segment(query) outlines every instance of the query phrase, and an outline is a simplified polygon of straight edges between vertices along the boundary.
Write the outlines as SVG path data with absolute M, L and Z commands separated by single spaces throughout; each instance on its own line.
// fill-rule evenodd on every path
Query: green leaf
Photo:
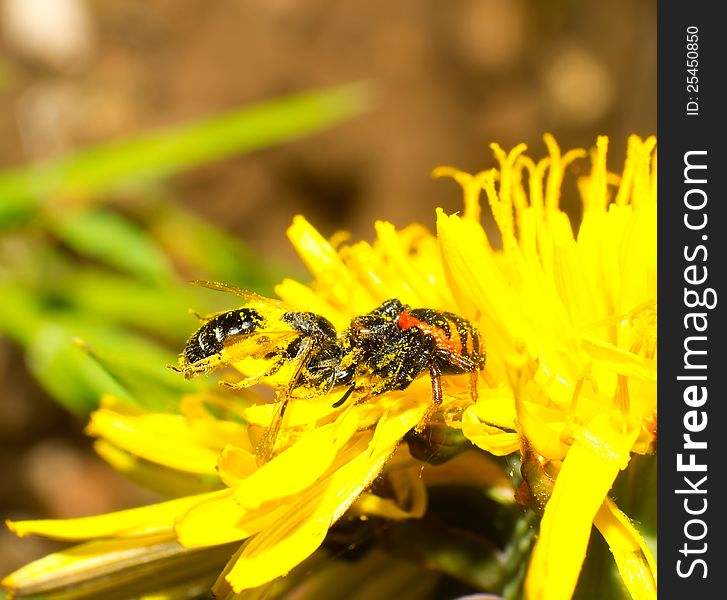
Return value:
M 0 333 L 12 339 L 17 343 L 24 346 L 28 344 L 41 324 L 41 316 L 43 309 L 42 303 L 39 298 L 28 290 L 14 282 L 0 282 L 0 303 L 3 307 L 0 311 Z
M 657 460 L 656 455 L 642 455 L 634 454 L 630 460 L 628 468 L 620 473 L 610 494 L 614 499 L 621 510 L 631 518 L 637 525 L 639 532 L 647 538 L 655 538 L 657 531 Z M 656 547 L 651 547 L 652 552 L 656 555 Z
M 95 452 L 116 470 L 135 483 L 146 489 L 154 491 L 164 497 L 170 499 L 199 494 L 219 489 L 224 487 L 217 476 L 184 472 L 148 461 L 122 449 L 103 439 L 97 439 L 94 444 Z
M 103 209 L 77 211 L 47 220 L 50 230 L 71 248 L 81 254 L 146 280 L 152 281 L 173 279 L 175 275 L 166 257 L 148 237 L 142 229 L 120 215 Z
M 277 265 L 261 256 L 256 255 L 236 238 L 209 224 L 175 204 L 159 204 L 148 217 L 150 233 L 176 264 L 186 265 L 189 272 L 198 274 L 196 278 L 229 283 L 267 295 L 272 294 L 274 285 L 286 275 L 291 277 L 290 268 Z
M 643 538 L 653 555 L 657 557 L 657 455 L 642 455 L 634 454 L 630 460 L 628 468 L 620 473 L 610 494 L 614 499 L 619 507 L 632 521 L 634 525 Z
M 146 338 L 90 314 L 67 307 L 60 309 L 51 307 L 21 285 L 0 284 L 0 296 L 6 304 L 0 314 L 0 334 L 5 334 L 24 347 L 29 370 L 50 395 L 74 412 L 85 413 L 97 407 L 101 396 L 108 393 L 149 408 L 175 408 L 181 394 L 197 390 L 197 386 L 164 368 L 168 363 L 176 363 L 176 352 L 165 350 Z M 79 337 L 94 351 L 95 357 L 77 343 Z
M 126 540 L 98 540 L 76 545 L 62 551 L 64 558 L 73 564 L 65 568 L 57 568 L 47 573 L 40 569 L 35 573 L 24 576 L 14 589 L 15 597 L 34 598 L 41 600 L 74 600 L 89 599 L 122 600 L 131 598 L 170 599 L 193 598 L 205 593 L 212 585 L 217 574 L 224 566 L 239 543 L 203 548 L 184 548 L 174 541 L 161 541 L 152 537 Z
M 168 359 L 162 363 L 161 356 L 154 357 L 155 353 L 151 347 L 150 358 L 140 353 L 119 352 L 102 345 L 87 344 L 84 340 L 77 340 L 76 344 L 81 348 L 107 373 L 134 397 L 134 403 L 150 410 L 162 412 L 177 412 L 181 395 L 198 392 L 215 384 L 208 380 L 187 381 L 182 375 L 166 367 L 170 364 L 176 364 L 176 360 Z
M 162 337 L 176 344 L 182 344 L 199 325 L 195 318 L 189 314 L 190 308 L 200 311 L 215 310 L 223 307 L 222 303 L 214 308 L 208 308 L 209 303 L 202 302 L 201 295 L 189 284 L 173 282 L 151 285 L 122 274 L 112 273 L 93 268 L 70 269 L 60 278 L 51 282 L 41 292 L 81 313 L 95 316 L 105 321 L 130 326 Z
M 47 198 L 88 198 L 149 183 L 207 162 L 269 146 L 322 130 L 362 112 L 370 104 L 367 86 L 356 84 L 295 95 L 262 103 L 203 120 L 92 148 L 35 166 L 10 170 L 0 175 L 0 228 L 26 217 Z
M 534 514 L 514 504 L 504 505 L 489 498 L 486 490 L 460 485 L 439 485 L 428 487 L 429 501 L 425 518 L 389 523 L 380 537 L 387 552 L 421 564 L 427 568 L 444 574 L 477 590 L 502 593 L 505 598 L 520 598 L 522 579 L 536 532 Z
M 108 393 L 133 402 L 132 396 L 116 380 L 81 349 L 72 343 L 73 334 L 65 327 L 59 324 L 47 323 L 38 330 L 28 347 L 26 357 L 30 371 L 47 392 L 67 408 L 76 413 L 85 414 L 96 408 L 102 395 Z

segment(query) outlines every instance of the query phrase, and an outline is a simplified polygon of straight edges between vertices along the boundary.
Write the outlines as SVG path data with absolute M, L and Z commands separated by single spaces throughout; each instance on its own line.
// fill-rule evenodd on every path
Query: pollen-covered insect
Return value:
M 413 381 L 425 372 L 429 373 L 432 386 L 432 403 L 416 430 L 421 430 L 441 404 L 443 396 L 440 376 L 450 374 L 469 374 L 472 397 L 476 400 L 476 384 L 478 372 L 484 368 L 486 357 L 485 349 L 475 324 L 454 313 L 425 308 L 411 309 L 396 299 L 390 299 L 370 313 L 353 319 L 346 334 L 355 353 L 360 359 L 360 364 L 376 381 L 369 392 L 373 396 L 389 391 L 406 389 Z
M 179 359 L 179 367 L 171 367 L 190 378 L 209 372 L 219 367 L 252 358 L 264 360 L 265 369 L 230 386 L 247 387 L 276 375 L 286 366 L 293 368 L 278 394 L 276 410 L 258 451 L 258 461 L 263 462 L 270 458 L 290 397 L 316 397 L 341 388 L 342 394 L 332 407 L 341 407 L 352 395 L 357 402 L 369 400 L 389 391 L 404 390 L 423 373 L 428 372 L 432 383 L 432 402 L 416 430 L 422 430 L 441 403 L 443 396 L 441 378 L 442 374 L 470 374 L 472 398 L 476 399 L 476 375 L 485 365 L 485 352 L 477 329 L 471 322 L 453 313 L 424 308 L 411 309 L 396 299 L 388 300 L 372 311 L 353 319 L 346 329 L 338 331 L 328 319 L 315 313 L 287 310 L 283 303 L 225 284 L 197 281 L 198 285 L 234 293 L 247 299 L 248 306 L 202 318 L 204 323 L 189 339 Z
M 258 460 L 263 463 L 270 456 L 290 398 L 294 395 L 298 397 L 313 397 L 323 395 L 335 388 L 350 385 L 355 373 L 355 366 L 342 367 L 342 361 L 345 350 L 335 326 L 326 318 L 315 313 L 290 310 L 282 303 L 230 285 L 214 282 L 194 281 L 195 284 L 217 290 L 231 292 L 246 299 L 248 306 L 199 318 L 204 323 L 188 340 L 179 358 L 178 366 L 171 368 L 189 379 L 212 371 L 220 367 L 252 359 L 260 360 L 264 366 L 259 372 L 234 383 L 221 382 L 231 387 L 241 388 L 248 387 L 277 375 L 285 367 L 290 367 L 292 372 L 286 371 L 287 382 L 278 392 L 278 400 L 272 420 L 258 451 Z
M 234 339 L 252 335 L 260 331 L 266 325 L 266 319 L 259 311 L 253 308 L 241 308 L 211 316 L 193 335 L 187 343 L 180 357 L 180 365 L 179 370 L 188 378 L 207 372 L 222 362 L 226 343 Z
M 203 325 L 191 336 L 179 358 L 179 366 L 172 368 L 190 378 L 207 373 L 219 367 L 249 358 L 265 359 L 268 366 L 262 373 L 233 384 L 226 384 L 235 387 L 248 387 L 263 378 L 273 376 L 286 364 L 296 363 L 296 372 L 292 382 L 294 388 L 308 388 L 308 396 L 322 395 L 333 388 L 350 382 L 354 370 L 341 367 L 342 354 L 345 350 L 340 342 L 341 338 L 333 324 L 323 316 L 310 312 L 289 310 L 283 303 L 230 285 L 213 282 L 195 281 L 193 283 L 212 289 L 230 292 L 245 298 L 249 306 L 202 317 Z

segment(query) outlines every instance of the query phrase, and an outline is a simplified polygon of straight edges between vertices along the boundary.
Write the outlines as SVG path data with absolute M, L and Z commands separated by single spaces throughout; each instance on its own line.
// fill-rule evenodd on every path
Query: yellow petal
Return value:
M 287 231 L 288 237 L 308 269 L 315 276 L 335 272 L 344 277 L 348 274 L 344 265 L 335 250 L 304 217 L 297 215 Z
M 315 291 L 310 287 L 292 279 L 286 278 L 279 284 L 275 286 L 275 293 L 284 301 L 292 306 L 298 307 L 302 310 L 313 312 L 327 318 L 339 329 L 345 328 L 348 324 L 350 320 L 350 312 L 340 308 L 348 309 L 348 307 L 334 307 L 324 295 Z
M 89 434 L 104 438 L 121 448 L 139 457 L 182 471 L 205 474 L 215 474 L 218 452 L 198 442 L 191 430 L 186 419 L 182 415 L 160 414 L 146 414 L 135 416 L 124 415 L 102 407 L 92 414 L 87 430 Z
M 621 303 L 621 291 L 624 284 L 622 262 L 623 258 L 622 249 L 625 232 L 629 225 L 632 213 L 632 206 L 618 206 L 612 203 L 608 209 L 607 217 L 604 223 L 604 230 L 602 234 L 602 249 L 599 269 L 603 279 L 603 290 L 616 315 L 620 313 Z
M 579 379 L 587 374 L 587 369 L 581 361 L 582 356 L 571 351 L 566 347 L 547 344 L 543 346 L 538 359 L 538 367 L 533 377 L 533 381 L 548 399 L 548 404 L 556 404 L 562 409 L 567 409 L 572 403 L 575 387 Z
M 581 346 L 585 353 L 602 367 L 607 368 L 616 373 L 627 376 L 654 382 L 656 381 L 656 360 L 645 358 L 627 351 L 607 342 L 581 340 Z
M 361 241 L 351 245 L 345 246 L 341 249 L 341 256 L 350 270 L 355 274 L 356 278 L 372 297 L 381 300 L 391 297 L 396 297 L 406 302 L 410 301 L 412 292 L 411 288 L 397 277 L 387 266 L 384 261 L 384 257 L 367 242 Z M 352 312 L 356 309 L 350 306 Z
M 38 535 L 55 539 L 76 541 L 89 539 L 109 537 L 134 537 L 156 535 L 166 532 L 171 533 L 174 521 L 192 507 L 218 493 L 211 492 L 147 506 L 89 517 L 58 520 L 43 520 L 8 522 L 9 527 L 17 536 Z
M 554 256 L 554 272 L 556 285 L 560 296 L 568 312 L 573 329 L 578 329 L 599 319 L 605 314 L 605 308 L 602 304 L 603 300 L 590 285 L 590 281 L 582 275 L 585 271 L 585 266 L 582 261 L 578 246 L 573 240 L 568 240 L 565 244 L 556 244 Z
M 578 232 L 577 241 L 578 250 L 583 266 L 582 276 L 588 280 L 588 289 L 599 290 L 603 287 L 601 279 L 602 275 L 601 263 L 603 256 L 603 242 L 604 236 L 607 232 L 608 218 L 607 213 L 602 210 L 593 211 L 585 210 Z M 598 297 L 603 302 L 602 309 L 610 298 L 606 297 Z
M 591 525 L 619 470 L 627 467 L 631 448 L 640 430 L 639 425 L 615 412 L 600 415 L 578 432 L 559 473 L 542 521 L 539 538 L 533 551 L 526 579 L 526 597 L 530 600 L 567 600 L 571 598 L 578 578 L 590 535 Z
M 321 288 L 326 290 L 335 306 L 342 307 L 356 307 L 362 305 L 375 305 L 375 300 L 358 284 L 333 247 L 301 216 L 296 216 L 287 233 L 291 242 L 308 269 L 313 274 Z
M 256 456 L 253 452 L 233 446 L 228 446 L 221 452 L 218 462 L 218 472 L 220 477 L 227 487 L 233 487 L 256 471 L 258 467 Z
M 356 411 L 349 410 L 336 422 L 306 433 L 292 445 L 235 485 L 234 499 L 242 506 L 251 509 L 257 508 L 262 504 L 271 500 L 290 496 L 313 484 L 329 468 L 341 447 L 349 441 L 356 431 L 359 421 Z M 225 461 L 221 458 L 220 469 L 225 470 Z
M 516 340 L 526 341 L 533 340 L 538 337 L 521 318 L 523 310 L 518 299 L 514 297 L 511 284 L 503 277 L 481 226 L 477 223 L 462 219 L 456 215 L 448 216 L 438 209 L 437 224 L 438 237 L 449 284 L 454 296 L 464 315 L 477 315 L 480 324 L 488 339 L 488 346 L 498 348 L 502 352 L 515 352 Z
M 517 417 L 513 392 L 511 388 L 487 388 L 478 391 L 478 399 L 475 405 L 468 409 L 483 422 L 492 425 L 505 429 L 515 430 L 515 422 Z
M 111 444 L 104 439 L 94 441 L 94 449 L 98 455 L 115 469 L 129 479 L 145 488 L 159 493 L 166 498 L 180 498 L 184 496 L 191 496 L 221 488 L 221 484 L 218 477 L 211 475 L 202 475 L 175 470 L 140 458 Z
M 496 426 L 490 425 L 481 421 L 474 413 L 471 409 L 467 409 L 462 416 L 462 432 L 469 441 L 486 451 L 498 456 L 503 456 L 519 450 L 519 440 L 518 433 L 511 431 L 506 431 Z
M 105 599 L 109 598 L 174 599 L 188 598 L 190 589 L 201 591 L 209 588 L 211 575 L 225 563 L 233 549 L 228 546 L 199 549 L 185 549 L 173 540 L 144 538 L 129 540 L 116 540 L 85 543 L 44 557 L 6 577 L 2 584 L 10 587 L 8 597 L 24 597 L 64 599 L 91 598 Z
M 342 391 L 310 400 L 296 399 L 288 405 L 284 419 L 284 427 L 290 427 L 309 426 L 340 410 L 331 406 L 340 398 Z M 248 407 L 245 411 L 245 417 L 250 424 L 265 427 L 269 425 L 276 412 L 276 404 L 271 402 L 266 404 L 258 404 Z
M 623 285 L 616 309 L 620 313 L 625 313 L 634 307 L 647 301 L 656 298 L 656 234 L 656 207 L 653 203 L 647 206 L 635 208 L 623 239 L 621 251 L 621 262 Z
M 352 506 L 351 511 L 357 515 L 376 516 L 393 520 L 405 520 L 413 517 L 407 510 L 398 506 L 396 502 L 390 498 L 383 498 L 371 493 L 363 493 Z
M 250 511 L 241 507 L 233 498 L 234 490 L 226 489 L 215 493 L 203 501 L 198 503 L 180 517 L 174 527 L 178 541 L 186 547 L 219 545 L 244 539 L 273 524 L 288 507 L 284 506 L 254 510 Z
M 522 401 L 518 405 L 518 421 L 530 444 L 538 454 L 551 460 L 563 460 L 569 448 L 562 439 L 562 434 L 565 427 L 564 415 L 562 411 L 552 410 L 535 403 Z
M 313 553 L 321 544 L 329 528 L 350 506 L 379 473 L 402 437 L 421 420 L 426 407 L 419 406 L 389 419 L 382 419 L 379 424 L 366 452 L 358 453 L 355 458 L 304 492 L 275 524 L 250 540 L 227 574 L 227 579 L 236 592 L 263 584 L 287 572 Z
M 442 308 L 452 305 L 452 298 L 446 291 L 446 286 L 436 285 L 436 281 L 429 278 L 425 272 L 420 271 L 409 255 L 394 227 L 391 223 L 379 221 L 375 225 L 378 248 L 383 254 L 395 279 L 405 284 L 412 292 L 412 300 L 401 298 L 404 302 L 410 302 L 416 306 L 424 306 L 432 308 Z M 427 272 L 442 272 L 438 256 L 436 262 L 426 264 Z M 389 292 L 386 297 L 390 297 L 394 294 Z
M 242 422 L 243 412 L 238 398 L 221 397 L 211 393 L 207 392 L 191 395 L 183 396 L 180 405 L 181 412 L 187 419 L 191 431 L 195 439 L 203 441 L 208 446 L 217 450 L 221 450 L 227 445 L 233 445 L 251 450 L 248 437 L 246 424 Z M 210 410 L 208 406 L 213 406 L 219 409 L 222 414 L 230 414 L 239 421 L 222 418 Z
M 656 562 L 642 537 L 628 519 L 618 508 L 611 499 L 607 497 L 594 519 L 594 523 L 607 541 L 615 559 L 623 581 L 634 600 L 656 600 Z
M 384 518 L 395 520 L 403 520 L 423 517 L 426 511 L 427 501 L 426 488 L 422 480 L 420 467 L 391 470 L 388 476 L 388 480 L 394 491 L 395 499 L 381 497 L 372 493 L 364 493 L 356 500 L 351 509 L 352 513 L 373 516 L 380 516 Z

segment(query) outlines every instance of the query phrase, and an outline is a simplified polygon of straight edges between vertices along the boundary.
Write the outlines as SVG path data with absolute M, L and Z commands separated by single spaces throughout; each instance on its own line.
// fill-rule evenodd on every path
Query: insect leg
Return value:
M 258 383 L 262 380 L 273 375 L 278 372 L 285 362 L 284 356 L 281 354 L 276 357 L 274 363 L 267 369 L 249 377 L 247 377 L 239 381 L 233 382 L 222 380 L 219 381 L 220 385 L 224 385 L 233 389 L 244 389 L 252 386 Z
M 424 415 L 415 428 L 415 433 L 421 433 L 441 405 L 443 398 L 443 394 L 441 380 L 441 371 L 436 363 L 431 363 L 429 369 L 432 387 L 432 400 Z
M 470 379 L 469 383 L 470 387 L 470 393 L 472 401 L 475 403 L 478 401 L 478 387 L 477 389 L 478 373 L 475 371 L 470 371 Z
M 437 354 L 445 359 L 450 364 L 456 365 L 464 371 L 467 372 L 477 371 L 477 367 L 476 363 L 469 359 L 446 350 L 438 350 Z
M 476 363 L 467 358 L 446 351 L 438 353 L 444 357 L 447 363 L 457 366 L 465 372 L 469 372 L 470 379 L 469 383 L 470 387 L 470 392 L 473 402 L 476 402 L 478 397 L 477 389 L 478 373 L 478 368 Z

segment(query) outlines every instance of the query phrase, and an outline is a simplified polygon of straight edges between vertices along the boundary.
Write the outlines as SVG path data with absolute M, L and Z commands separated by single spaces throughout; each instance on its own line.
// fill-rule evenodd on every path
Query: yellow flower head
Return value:
M 591 156 L 591 171 L 576 181 L 584 212 L 578 228 L 558 206 L 564 179 L 571 163 L 588 155 L 580 149 L 562 154 L 551 136 L 544 137 L 550 154 L 538 162 L 526 157 L 524 144 L 507 153 L 493 144 L 499 168 L 472 175 L 450 168 L 436 169 L 435 176 L 452 176 L 463 188 L 466 206 L 462 214 L 437 213 L 437 236 L 417 224 L 398 230 L 390 223 L 376 222 L 376 241 L 337 245 L 321 236 L 305 219 L 297 216 L 287 234 L 314 278 L 310 285 L 286 279 L 275 290 L 287 306 L 327 317 L 339 331 L 389 297 L 412 306 L 451 311 L 476 324 L 487 343 L 487 364 L 478 377 L 475 403 L 469 376 L 443 376 L 444 398 L 437 421 L 459 430 L 476 446 L 498 456 L 521 452 L 523 483 L 516 497 L 544 517 L 524 585 L 528 599 L 565 599 L 573 595 L 593 523 L 608 541 L 627 588 L 635 598 L 655 598 L 655 566 L 651 553 L 632 524 L 607 495 L 618 473 L 627 467 L 631 453 L 652 453 L 656 434 L 656 168 L 655 139 L 631 138 L 623 175 L 614 175 L 606 169 L 607 138 L 599 138 Z M 178 415 L 148 413 L 123 407 L 111 398 L 94 414 L 88 431 L 99 438 L 98 449 L 111 463 L 143 479 L 151 464 L 192 475 L 176 492 L 210 490 L 147 507 L 84 519 L 12 523 L 18 535 L 37 534 L 85 543 L 27 566 L 5 579 L 4 586 L 24 590 L 51 589 L 56 582 L 147 547 L 177 555 L 245 540 L 222 572 L 215 589 L 238 592 L 270 583 L 314 554 L 343 513 L 406 519 L 418 518 L 426 511 L 426 486 L 421 467 L 407 452 L 402 438 L 429 417 L 433 386 L 424 375 L 405 388 L 359 402 L 338 403 L 342 391 L 291 398 L 276 436 L 274 457 L 260 465 L 254 451 L 275 413 L 275 405 L 232 391 L 185 397 Z M 483 189 L 497 227 L 486 231 L 480 220 Z M 395 493 L 385 498 L 368 490 L 377 478 L 386 477 Z M 471 470 L 468 476 L 487 486 L 502 485 L 504 479 Z M 243 360 L 236 366 L 248 376 L 250 366 Z
M 486 396 L 464 414 L 463 429 L 473 442 L 491 452 L 506 453 L 521 447 L 525 482 L 521 496 L 544 514 L 526 583 L 527 598 L 569 598 L 574 589 L 594 522 L 609 542 L 628 590 L 637 598 L 655 596 L 655 563 L 639 535 L 607 496 L 618 472 L 627 467 L 631 452 L 652 452 L 655 440 L 656 392 L 656 173 L 655 139 L 630 138 L 626 166 L 620 178 L 606 171 L 607 138 L 601 136 L 591 153 L 592 171 L 578 181 L 584 213 L 576 235 L 566 214 L 558 206 L 566 166 L 584 153 L 577 150 L 561 155 L 552 137 L 545 137 L 551 155 L 537 163 L 522 155 L 523 145 L 507 154 L 494 145 L 501 169 L 472 176 L 448 169 L 439 172 L 457 177 L 469 201 L 463 217 L 438 214 L 438 238 L 451 290 L 462 310 L 481 315 L 479 322 L 489 338 L 489 375 L 497 384 L 491 393 L 499 396 L 496 403 Z M 502 240 L 502 251 L 494 251 L 478 221 L 479 207 L 475 199 L 484 188 Z M 508 427 L 500 404 L 515 402 Z M 496 429 L 517 431 L 508 441 Z

